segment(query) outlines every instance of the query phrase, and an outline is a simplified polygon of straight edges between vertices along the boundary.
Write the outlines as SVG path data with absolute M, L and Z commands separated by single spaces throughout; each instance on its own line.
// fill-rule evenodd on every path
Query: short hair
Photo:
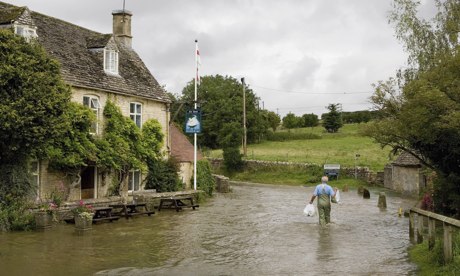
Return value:
M 328 177 L 327 176 L 323 176 L 321 179 L 322 182 L 328 182 Z

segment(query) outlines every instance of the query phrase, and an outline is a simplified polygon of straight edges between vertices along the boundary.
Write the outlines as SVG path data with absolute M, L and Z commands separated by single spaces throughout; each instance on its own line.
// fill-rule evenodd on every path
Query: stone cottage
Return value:
M 103 123 L 102 110 L 109 99 L 122 109 L 123 115 L 131 118 L 140 129 L 148 119 L 155 119 L 159 121 L 164 132 L 165 141 L 163 150 L 168 156 L 170 147 L 169 140 L 169 107 L 170 101 L 166 93 L 149 71 L 139 56 L 132 48 L 131 22 L 132 16 L 131 12 L 124 10 L 113 12 L 113 34 L 102 34 L 55 18 L 31 11 L 26 7 L 17 7 L 0 1 L 0 28 L 11 28 L 18 35 L 24 36 L 28 40 L 35 39 L 42 45 L 50 56 L 60 62 L 62 76 L 65 82 L 71 86 L 72 96 L 72 101 L 80 103 L 90 108 L 95 114 L 97 118 L 97 123 L 93 125 L 91 132 L 95 135 L 101 135 Z M 94 164 L 81 168 L 80 179 L 71 181 L 62 174 L 49 171 L 47 161 L 38 161 L 32 163 L 32 169 L 38 189 L 38 197 L 45 198 L 57 184 L 66 184 L 69 188 L 69 200 L 99 198 L 107 196 L 110 180 L 98 172 L 98 168 Z M 127 195 L 133 191 L 142 190 L 141 184 L 143 177 L 140 171 L 131 171 L 122 194 Z
M 414 196 L 418 196 L 421 191 L 426 188 L 426 178 L 422 171 L 423 166 L 419 159 L 418 159 L 411 154 L 407 152 L 403 152 L 395 161 L 389 164 L 385 167 L 384 176 L 384 185 L 385 187 L 405 194 Z

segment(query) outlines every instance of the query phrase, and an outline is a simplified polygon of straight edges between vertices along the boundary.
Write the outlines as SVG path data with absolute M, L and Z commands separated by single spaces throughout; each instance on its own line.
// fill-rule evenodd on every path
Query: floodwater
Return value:
M 150 217 L 140 217 L 128 220 L 123 218 L 116 222 L 93 225 L 93 229 L 82 234 L 75 231 L 72 225 L 58 225 L 43 231 L 0 234 L 0 275 L 183 275 L 416 275 L 416 266 L 409 262 L 407 252 L 409 246 L 408 219 L 398 216 L 398 207 L 407 208 L 412 207 L 413 201 L 387 193 L 387 210 L 377 208 L 378 190 L 371 190 L 371 199 L 363 199 L 353 190 L 341 193 L 341 204 L 333 204 L 331 218 L 333 223 L 323 229 L 318 224 L 318 217 L 305 217 L 302 210 L 314 191 L 312 187 L 286 187 L 266 185 L 232 186 L 233 193 L 218 194 L 195 210 L 187 209 L 183 211 L 163 210 Z

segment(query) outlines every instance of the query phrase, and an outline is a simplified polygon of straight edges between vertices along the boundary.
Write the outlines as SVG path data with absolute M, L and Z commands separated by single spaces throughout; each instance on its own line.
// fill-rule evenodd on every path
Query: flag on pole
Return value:
M 199 69 L 201 65 L 200 54 L 198 47 L 198 44 L 196 40 L 196 82 L 199 86 L 200 84 L 200 80 Z

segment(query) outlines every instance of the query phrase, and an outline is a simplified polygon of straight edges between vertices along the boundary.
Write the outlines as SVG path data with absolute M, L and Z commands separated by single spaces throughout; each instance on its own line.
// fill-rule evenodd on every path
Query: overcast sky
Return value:
M 368 98 L 372 95 L 372 83 L 392 77 L 396 70 L 405 65 L 407 56 L 401 44 L 395 39 L 393 26 L 389 25 L 387 16 L 393 0 L 153 0 L 126 0 L 125 8 L 133 13 L 132 24 L 133 46 L 159 83 L 165 86 L 168 91 L 179 94 L 188 81 L 193 79 L 195 70 L 194 39 L 198 40 L 201 57 L 200 75 L 228 75 L 239 79 L 245 77 L 246 82 L 261 100 L 261 107 L 278 113 L 282 116 L 290 112 L 300 115 L 307 113 L 321 114 L 327 111 L 325 107 L 331 103 L 341 103 L 344 111 L 366 110 L 372 108 Z M 123 9 L 123 0 L 2 0 L 15 5 L 27 6 L 31 9 L 101 33 L 112 33 L 112 11 Z

